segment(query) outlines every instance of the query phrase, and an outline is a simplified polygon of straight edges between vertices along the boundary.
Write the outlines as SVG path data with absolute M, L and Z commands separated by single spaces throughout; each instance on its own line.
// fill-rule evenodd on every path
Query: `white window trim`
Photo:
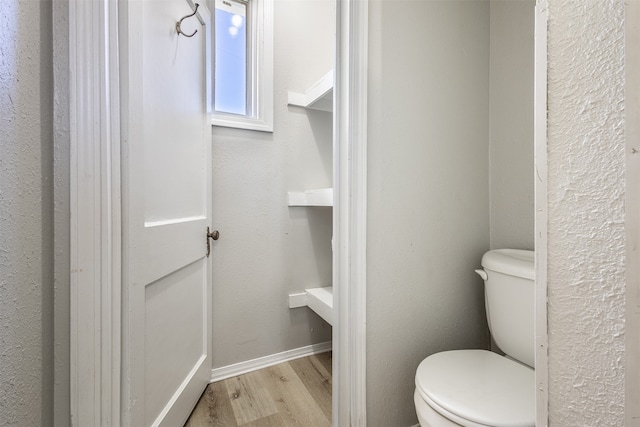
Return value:
M 251 51 L 252 77 L 254 81 L 251 96 L 252 117 L 228 114 L 212 111 L 212 125 L 267 132 L 273 132 L 273 0 L 250 0 L 248 4 L 252 9 L 250 13 L 251 19 Z

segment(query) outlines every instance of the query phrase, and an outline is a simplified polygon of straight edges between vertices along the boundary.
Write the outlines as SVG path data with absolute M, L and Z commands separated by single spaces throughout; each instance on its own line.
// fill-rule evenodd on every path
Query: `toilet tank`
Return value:
M 535 286 L 534 251 L 507 249 L 499 249 L 486 252 L 482 259 L 482 264 L 485 274 L 485 297 L 487 320 L 493 339 L 501 350 L 509 356 L 532 367 L 535 363 L 534 312 Z

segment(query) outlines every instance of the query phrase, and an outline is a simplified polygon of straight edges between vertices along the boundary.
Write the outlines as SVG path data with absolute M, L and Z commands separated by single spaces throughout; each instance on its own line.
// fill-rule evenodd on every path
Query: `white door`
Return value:
M 186 35 L 198 30 L 191 38 L 176 32 L 176 21 L 192 12 L 192 4 L 184 0 L 132 0 L 124 4 L 122 34 L 123 178 L 123 279 L 124 286 L 123 317 L 123 425 L 140 426 L 159 425 L 175 427 L 183 425 L 211 376 L 211 288 L 210 259 L 207 255 L 206 232 L 210 222 L 211 200 L 211 170 L 210 147 L 208 35 L 210 19 L 207 9 L 201 4 L 196 15 L 184 20 L 181 26 Z

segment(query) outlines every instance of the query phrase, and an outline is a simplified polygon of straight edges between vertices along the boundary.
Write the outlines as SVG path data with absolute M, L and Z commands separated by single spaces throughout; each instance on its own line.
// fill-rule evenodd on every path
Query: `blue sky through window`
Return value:
M 232 0 L 216 0 L 215 15 L 215 111 L 243 115 L 247 115 L 247 41 L 246 18 L 246 5 Z

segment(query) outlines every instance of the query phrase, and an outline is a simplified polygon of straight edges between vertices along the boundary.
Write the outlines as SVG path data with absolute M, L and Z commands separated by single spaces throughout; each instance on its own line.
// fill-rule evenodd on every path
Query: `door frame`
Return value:
M 71 1 L 69 5 L 69 38 L 70 236 L 70 403 L 71 419 L 74 425 L 117 426 L 121 425 L 121 397 L 124 378 L 121 373 L 122 341 L 122 276 L 121 262 L 123 254 L 122 244 L 120 112 L 119 15 L 119 0 Z M 338 288 L 335 294 L 333 420 L 335 426 L 366 426 L 366 420 L 366 293 L 366 180 L 368 0 L 337 0 L 336 69 L 334 148 L 336 155 L 334 170 L 335 201 L 334 214 L 334 282 Z
M 333 365 L 333 426 L 366 427 L 366 247 L 367 225 L 367 115 L 368 65 L 368 0 L 336 0 L 336 48 L 334 102 L 333 173 L 334 195 L 333 220 L 333 284 L 334 288 Z
M 547 317 L 547 249 L 548 233 L 547 222 L 548 214 L 547 193 L 547 60 L 547 32 L 549 15 L 548 0 L 536 0 L 535 11 L 534 48 L 534 158 L 535 178 L 534 182 L 535 206 L 535 339 L 536 426 L 548 426 L 548 340 Z
M 69 2 L 69 51 L 70 229 L 70 401 L 71 419 L 74 425 L 118 426 L 120 419 L 121 364 L 121 262 L 122 256 L 121 233 L 120 129 L 117 0 L 73 1 Z

